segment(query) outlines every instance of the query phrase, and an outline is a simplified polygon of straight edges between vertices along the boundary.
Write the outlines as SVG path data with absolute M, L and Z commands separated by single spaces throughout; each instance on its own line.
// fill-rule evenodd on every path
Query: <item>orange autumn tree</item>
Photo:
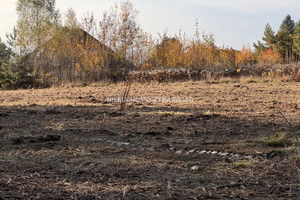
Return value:
M 157 44 L 155 49 L 154 56 L 155 56 L 158 67 L 163 68 L 181 67 L 184 66 L 185 58 L 184 46 L 182 42 L 180 41 L 178 37 L 168 38 L 170 37 L 164 36 L 161 43 Z
M 271 48 L 268 48 L 261 52 L 258 58 L 258 63 L 261 64 L 266 64 L 264 65 L 271 64 L 269 65 L 281 63 L 283 62 L 283 59 L 279 53 L 275 50 Z
M 235 61 L 235 65 L 249 65 L 253 64 L 255 59 L 254 60 L 254 55 L 249 45 L 247 45 L 247 47 L 244 45 L 241 51 L 237 51 L 236 54 Z
M 234 66 L 235 64 L 235 50 L 234 50 L 231 48 L 227 48 L 221 47 L 223 48 L 219 49 L 219 62 L 223 67 L 227 67 Z
M 196 30 L 194 34 L 194 38 L 190 41 L 185 55 L 186 59 L 186 66 L 190 67 L 191 68 L 195 68 L 206 65 L 205 64 L 205 58 L 204 51 L 206 47 L 206 46 L 200 38 L 199 25 L 198 20 L 196 20 L 195 24 Z
M 76 64 L 75 68 L 78 74 L 81 81 L 92 81 L 97 78 L 96 76 L 97 72 L 101 70 L 104 56 L 102 55 L 103 51 L 102 52 L 103 48 L 101 48 L 101 44 L 94 38 L 86 32 L 84 31 L 79 31 L 79 37 L 75 47 L 76 55 L 78 61 Z
M 214 35 L 210 34 L 202 33 L 202 39 L 201 41 L 199 33 L 200 32 L 196 31 L 195 36 L 195 38 L 191 41 L 189 46 L 187 47 L 186 56 L 186 62 L 186 66 L 193 68 L 201 67 L 205 66 L 206 67 L 211 67 L 216 65 L 219 61 L 219 51 L 218 47 L 216 47 L 214 43 L 215 43 Z
M 212 33 L 208 34 L 207 35 L 204 31 L 202 34 L 202 38 L 204 46 L 205 47 L 204 50 L 205 66 L 211 67 L 216 65 L 218 63 L 219 57 L 219 53 L 218 49 L 215 45 L 215 39 L 213 34 Z
M 74 44 L 73 39 L 74 34 L 73 30 L 68 29 L 63 27 L 58 27 L 53 36 L 50 40 L 46 42 L 38 49 L 37 49 L 30 54 L 30 62 L 34 63 L 34 65 L 39 66 L 39 71 L 41 78 L 44 83 L 59 83 L 67 81 L 73 81 L 74 75 L 74 66 L 77 61 L 77 57 L 74 50 Z
M 197 40 L 193 41 L 192 41 L 190 45 L 188 46 L 186 54 L 186 66 L 190 67 L 191 68 L 195 68 L 206 65 L 205 64 L 205 54 L 204 56 L 205 45 L 200 41 L 195 41 Z
M 205 66 L 211 67 L 216 65 L 218 63 L 219 57 L 219 52 L 217 47 L 213 45 L 209 46 L 206 46 L 206 47 L 204 51 L 205 62 Z

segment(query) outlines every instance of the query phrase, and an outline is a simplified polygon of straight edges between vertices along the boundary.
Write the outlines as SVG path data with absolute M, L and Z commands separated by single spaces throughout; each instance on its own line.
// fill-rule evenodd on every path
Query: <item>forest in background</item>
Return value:
M 144 74 L 150 70 L 173 69 L 185 69 L 183 73 L 188 73 L 188 77 L 192 77 L 192 73 L 196 74 L 194 80 L 200 79 L 215 71 L 232 71 L 231 75 L 236 76 L 240 74 L 250 75 L 267 76 L 294 74 L 300 79 L 299 67 L 284 69 L 273 68 L 281 64 L 298 63 L 300 54 L 300 20 L 297 24 L 288 14 L 284 19 L 277 33 L 267 23 L 262 40 L 254 44 L 254 52 L 249 45 L 244 45 L 241 50 L 236 50 L 230 47 L 219 47 L 215 45 L 214 35 L 199 31 L 198 22 L 195 22 L 195 33 L 193 37 L 189 37 L 181 30 L 176 34 L 171 36 L 165 31 L 156 38 L 142 29 L 137 19 L 139 12 L 130 1 L 124 1 L 116 4 L 108 11 L 104 12 L 102 19 L 96 19 L 92 14 L 86 13 L 85 17 L 79 22 L 74 11 L 70 8 L 63 16 L 55 6 L 55 0 L 18 0 L 16 9 L 18 16 L 17 24 L 12 32 L 7 35 L 7 42 L 0 41 L 0 87 L 6 89 L 25 88 L 47 86 L 66 83 L 90 83 L 105 80 L 114 81 L 125 80 L 129 71 L 142 71 Z M 163 72 L 164 77 L 171 77 L 168 73 Z

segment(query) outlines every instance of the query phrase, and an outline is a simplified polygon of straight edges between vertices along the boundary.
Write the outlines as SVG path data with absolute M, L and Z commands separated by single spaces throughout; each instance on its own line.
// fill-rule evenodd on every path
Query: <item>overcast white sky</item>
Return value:
M 192 37 L 195 30 L 195 20 L 198 19 L 200 32 L 204 31 L 207 33 L 214 33 L 217 46 L 231 46 L 237 49 L 241 49 L 242 45 L 250 43 L 251 47 L 254 41 L 261 40 L 264 29 L 266 23 L 270 23 L 273 29 L 276 31 L 284 18 L 287 14 L 291 15 L 295 22 L 300 19 L 300 0 L 131 0 L 135 5 L 136 9 L 140 10 L 139 19 L 140 25 L 145 31 L 150 32 L 155 36 L 160 32 L 167 30 L 170 35 L 177 33 L 180 28 Z M 79 22 L 86 12 L 92 12 L 96 18 L 100 20 L 104 11 L 109 9 L 115 3 L 120 1 L 106 0 L 56 0 L 57 6 L 63 16 L 67 9 L 71 7 L 76 11 Z M 0 0 L 0 36 L 4 41 L 6 40 L 5 33 L 11 31 L 16 22 L 17 16 L 15 10 L 17 0 Z

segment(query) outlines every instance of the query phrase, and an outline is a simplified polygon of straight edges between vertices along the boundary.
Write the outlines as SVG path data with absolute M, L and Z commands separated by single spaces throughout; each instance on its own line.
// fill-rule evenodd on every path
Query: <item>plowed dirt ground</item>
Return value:
M 119 102 L 110 102 L 108 97 L 121 97 L 124 90 L 124 84 L 95 87 L 69 87 L 34 90 L 0 91 L 0 199 L 173 199 L 300 199 L 300 159 L 294 135 L 299 135 L 300 125 L 300 83 L 265 82 L 257 83 L 233 83 L 209 84 L 201 82 L 163 84 L 133 84 L 128 97 L 137 98 L 145 97 L 167 99 L 181 97 L 188 98 L 194 101 L 182 102 L 169 101 L 165 102 L 127 102 L 125 111 L 119 111 Z M 268 137 L 275 137 L 279 132 L 284 138 L 277 143 Z

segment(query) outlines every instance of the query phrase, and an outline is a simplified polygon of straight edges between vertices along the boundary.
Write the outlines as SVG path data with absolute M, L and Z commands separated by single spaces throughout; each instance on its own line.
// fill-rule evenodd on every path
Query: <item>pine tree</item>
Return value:
M 299 21 L 296 26 L 295 29 L 294 35 L 293 38 L 293 51 L 298 55 L 296 56 L 300 56 L 300 21 Z
M 10 48 L 8 48 L 6 44 L 1 41 L 1 37 L 0 39 L 0 67 L 1 67 L 3 63 L 8 63 L 12 54 L 12 52 Z
M 268 23 L 265 27 L 264 36 L 262 38 L 264 42 L 265 40 L 265 45 L 268 47 L 273 47 L 275 43 L 275 32 L 274 32 L 269 24 Z
M 285 25 L 288 29 L 290 34 L 293 34 L 295 30 L 295 24 L 294 20 L 292 20 L 290 15 L 287 15 L 283 21 L 280 27 L 280 29 L 284 29 L 285 27 Z
M 287 15 L 285 19 L 283 21 L 276 35 L 276 42 L 275 47 L 282 57 L 283 58 L 285 58 L 285 61 L 288 62 L 292 60 L 294 55 L 293 54 L 292 50 L 293 46 L 293 34 L 295 30 L 295 24 L 293 20 L 291 19 L 290 15 Z
M 258 60 L 260 55 L 266 48 L 264 44 L 260 41 L 258 41 L 257 44 L 255 42 L 253 45 L 255 49 L 254 56 L 256 60 Z

